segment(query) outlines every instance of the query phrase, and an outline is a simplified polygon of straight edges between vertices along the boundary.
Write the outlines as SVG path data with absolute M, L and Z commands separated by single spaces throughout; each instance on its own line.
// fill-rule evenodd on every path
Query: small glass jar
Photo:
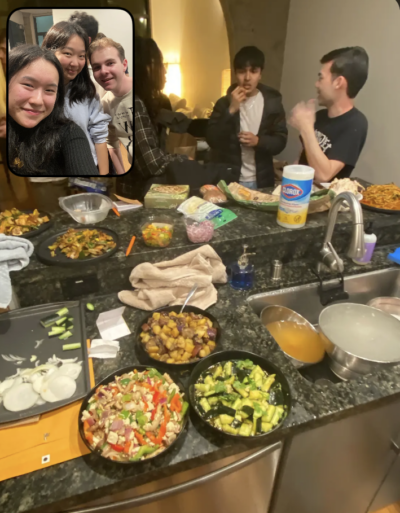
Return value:
M 210 220 L 206 220 L 189 217 L 185 217 L 184 221 L 185 223 L 187 235 L 190 241 L 194 243 L 202 243 L 209 242 L 213 238 L 214 230 L 214 223 Z

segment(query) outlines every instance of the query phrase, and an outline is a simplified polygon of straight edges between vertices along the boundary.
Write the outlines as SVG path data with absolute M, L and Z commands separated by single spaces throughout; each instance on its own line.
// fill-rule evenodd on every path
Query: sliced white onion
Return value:
M 72 379 L 77 380 L 81 372 L 82 368 L 80 364 L 72 363 L 68 363 L 64 364 L 56 371 L 58 375 L 62 375 L 71 377 Z
M 39 396 L 33 389 L 31 383 L 22 383 L 17 386 L 13 386 L 7 390 L 7 393 L 3 395 L 3 400 L 4 406 L 7 410 L 15 412 L 25 410 L 33 406 L 36 402 Z
M 36 375 L 37 377 L 32 383 L 33 388 L 36 393 L 40 394 L 44 379 L 44 376 Z
M 58 375 L 49 379 L 44 380 L 41 390 L 40 394 L 43 400 L 50 402 L 54 402 L 59 401 L 70 398 L 74 394 L 76 390 L 76 384 L 75 380 L 67 376 L 62 376 Z
M 45 404 L 46 404 L 46 400 L 45 402 L 41 397 L 42 396 L 39 396 L 35 404 L 35 406 L 39 406 Z
M 10 380 L 6 380 L 0 383 L 0 396 L 8 389 L 13 385 L 14 381 L 14 379 L 8 379 Z

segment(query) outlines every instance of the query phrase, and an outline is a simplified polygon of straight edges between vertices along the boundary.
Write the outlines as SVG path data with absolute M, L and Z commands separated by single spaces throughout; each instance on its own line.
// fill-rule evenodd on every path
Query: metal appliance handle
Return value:
M 280 448 L 281 442 L 277 443 L 262 449 L 238 461 L 232 463 L 226 466 L 216 470 L 208 474 L 162 490 L 145 494 L 138 497 L 104 505 L 89 507 L 77 510 L 65 510 L 65 513 L 115 513 L 117 508 L 128 508 L 136 507 L 166 498 L 174 494 L 186 492 L 195 487 L 203 485 L 214 479 L 218 479 L 233 472 L 241 469 L 255 462 L 264 456 Z
M 400 445 L 396 442 L 393 440 L 391 440 L 391 444 L 392 448 L 398 457 L 399 455 L 400 457 Z

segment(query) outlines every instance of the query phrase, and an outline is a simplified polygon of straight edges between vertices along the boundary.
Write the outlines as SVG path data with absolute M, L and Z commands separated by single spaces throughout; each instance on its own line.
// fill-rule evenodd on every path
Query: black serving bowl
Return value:
M 183 305 L 176 305 L 174 306 L 163 307 L 151 312 L 148 312 L 138 325 L 135 336 L 137 343 L 138 358 L 141 362 L 152 365 L 155 364 L 167 371 L 171 370 L 177 372 L 187 370 L 191 370 L 204 358 L 199 358 L 189 363 L 173 364 L 162 362 L 151 357 L 149 353 L 145 349 L 141 340 L 140 335 L 142 331 L 142 325 L 146 323 L 153 313 L 158 312 L 164 312 L 168 313 L 174 311 L 178 314 Z M 214 351 L 208 356 L 216 354 L 219 351 L 221 351 L 221 344 L 220 342 L 222 334 L 222 330 L 219 323 L 215 317 L 206 311 L 196 307 L 187 305 L 183 312 L 192 312 L 196 314 L 200 314 L 209 318 L 213 324 L 213 328 L 217 328 L 217 333 L 215 341 L 216 345 Z
M 282 371 L 269 361 L 263 357 L 247 351 L 235 350 L 227 350 L 215 354 L 211 354 L 198 363 L 191 375 L 189 380 L 188 389 L 190 405 L 202 422 L 215 433 L 231 438 L 243 440 L 263 439 L 267 437 L 273 432 L 281 427 L 290 412 L 292 401 L 289 384 Z M 270 389 L 273 390 L 276 384 L 280 384 L 282 389 L 283 404 L 286 408 L 286 416 L 269 432 L 248 437 L 246 436 L 230 434 L 215 427 L 205 420 L 197 407 L 197 402 L 195 396 L 195 385 L 202 373 L 215 364 L 232 360 L 245 360 L 250 359 L 253 363 L 258 365 L 269 374 L 276 374 L 275 382 Z
M 100 382 L 96 384 L 86 396 L 82 403 L 79 413 L 78 422 L 78 427 L 80 435 L 87 448 L 94 454 L 102 459 L 112 463 L 124 465 L 136 465 L 165 455 L 181 438 L 185 430 L 188 421 L 189 413 L 189 409 L 186 413 L 181 430 L 174 441 L 162 452 L 153 457 L 150 457 L 144 460 L 134 461 L 116 461 L 101 455 L 101 452 L 91 447 L 85 437 L 83 427 L 83 423 L 81 420 L 82 412 L 86 409 L 90 399 L 100 385 L 105 385 L 115 380 L 115 377 L 132 371 L 136 369 L 139 373 L 150 368 L 144 365 L 133 365 L 117 370 L 109 375 Z M 170 377 L 179 388 L 182 394 L 185 394 L 185 388 L 179 379 L 175 376 L 169 373 Z M 155 365 L 151 366 L 160 372 L 163 373 L 165 372 L 158 366 Z

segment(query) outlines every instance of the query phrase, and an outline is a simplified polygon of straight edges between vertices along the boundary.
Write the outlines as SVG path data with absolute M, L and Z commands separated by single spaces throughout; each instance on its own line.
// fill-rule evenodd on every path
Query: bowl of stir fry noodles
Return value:
M 393 183 L 389 184 L 383 185 L 370 185 L 363 193 L 363 199 L 360 201 L 363 207 L 370 210 L 391 214 L 400 214 L 400 187 L 399 187 Z

